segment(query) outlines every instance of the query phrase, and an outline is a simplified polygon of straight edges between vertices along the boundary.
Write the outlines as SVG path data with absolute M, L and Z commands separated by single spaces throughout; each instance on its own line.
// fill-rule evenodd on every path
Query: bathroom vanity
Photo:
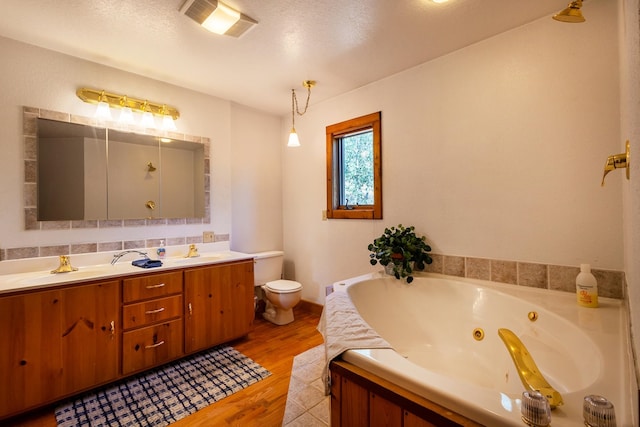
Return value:
M 80 271 L 49 276 L 52 283 L 21 287 L 17 284 L 10 289 L 0 289 L 0 378 L 4 379 L 0 392 L 0 420 L 151 368 L 182 357 L 246 335 L 251 329 L 254 317 L 253 302 L 253 258 L 236 256 L 207 261 L 206 257 L 182 264 L 166 262 L 164 267 L 147 271 L 127 265 L 93 277 Z M 15 279 L 3 280 L 5 285 Z M 86 276 L 81 282 L 75 278 Z

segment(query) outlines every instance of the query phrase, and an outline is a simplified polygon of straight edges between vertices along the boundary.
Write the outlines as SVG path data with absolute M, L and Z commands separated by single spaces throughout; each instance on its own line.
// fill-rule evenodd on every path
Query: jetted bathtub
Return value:
M 347 292 L 361 317 L 383 338 L 389 342 L 394 349 L 347 350 L 341 358 L 408 390 L 487 426 L 522 426 L 520 400 L 524 388 L 505 345 L 498 335 L 498 329 L 507 328 L 514 332 L 528 349 L 545 379 L 563 396 L 564 405 L 552 411 L 552 426 L 582 426 L 582 404 L 584 396 L 591 394 L 602 395 L 614 403 L 618 427 L 631 426 L 638 421 L 637 400 L 629 340 L 628 317 L 621 301 L 601 297 L 599 309 L 577 307 L 575 294 L 425 273 L 418 274 L 410 285 L 379 272 L 335 283 L 334 292 Z

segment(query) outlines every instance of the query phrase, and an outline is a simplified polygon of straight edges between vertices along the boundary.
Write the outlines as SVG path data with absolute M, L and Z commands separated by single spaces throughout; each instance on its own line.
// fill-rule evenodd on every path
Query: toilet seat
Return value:
M 284 294 L 296 292 L 301 290 L 302 286 L 299 282 L 288 280 L 274 280 L 276 281 L 267 282 L 264 286 L 266 289 L 274 293 Z

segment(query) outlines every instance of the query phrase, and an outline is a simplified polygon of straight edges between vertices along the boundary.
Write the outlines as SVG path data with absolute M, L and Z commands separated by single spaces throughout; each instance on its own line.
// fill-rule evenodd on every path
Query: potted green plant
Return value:
M 390 274 L 394 275 L 396 279 L 406 278 L 407 283 L 411 283 L 414 280 L 412 274 L 414 270 L 423 270 L 427 264 L 432 264 L 432 259 L 429 253 L 432 249 L 426 242 L 426 237 L 416 235 L 414 226 L 404 227 L 401 223 L 396 227 L 385 228 L 384 233 L 367 246 L 370 253 L 370 264 L 375 265 L 379 262 L 385 269 Z

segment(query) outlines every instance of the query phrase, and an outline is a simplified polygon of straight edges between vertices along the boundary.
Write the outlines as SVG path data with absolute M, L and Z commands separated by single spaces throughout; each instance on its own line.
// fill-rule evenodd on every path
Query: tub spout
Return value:
M 522 342 L 511 330 L 504 328 L 499 328 L 498 334 L 504 343 L 515 365 L 516 369 L 525 388 L 532 391 L 538 391 L 544 395 L 549 402 L 551 409 L 564 404 L 563 399 L 560 393 L 551 386 L 543 376 L 529 352 Z

